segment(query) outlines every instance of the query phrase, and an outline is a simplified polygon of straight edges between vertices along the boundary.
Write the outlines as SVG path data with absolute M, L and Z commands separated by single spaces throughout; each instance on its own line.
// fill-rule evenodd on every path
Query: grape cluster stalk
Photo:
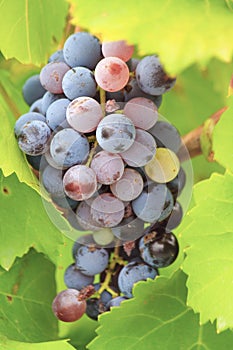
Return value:
M 30 107 L 29 111 L 18 118 L 14 130 L 20 150 L 25 153 L 29 165 L 39 173 L 42 188 L 46 190 L 54 204 L 77 231 L 77 239 L 74 243 L 72 252 L 73 263 L 65 269 L 64 279 L 67 289 L 60 292 L 53 301 L 52 308 L 56 317 L 65 322 L 71 322 L 79 320 L 85 312 L 90 318 L 97 320 L 99 315 L 133 297 L 133 287 L 138 281 L 157 278 L 159 270 L 173 263 L 179 252 L 179 244 L 172 230 L 178 226 L 182 220 L 183 212 L 179 197 L 186 184 L 186 174 L 180 163 L 180 152 L 182 145 L 180 134 L 174 126 L 160 118 L 158 110 L 162 101 L 162 95 L 174 86 L 176 79 L 167 75 L 157 55 L 146 56 L 141 59 L 133 58 L 134 47 L 121 40 L 113 42 L 101 42 L 98 38 L 86 32 L 79 32 L 68 36 L 63 48 L 53 53 L 38 75 L 34 75 L 25 82 L 23 89 L 23 97 Z

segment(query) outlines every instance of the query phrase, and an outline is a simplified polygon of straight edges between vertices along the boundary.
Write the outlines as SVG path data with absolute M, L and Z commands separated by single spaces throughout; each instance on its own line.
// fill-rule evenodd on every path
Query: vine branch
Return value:
M 202 125 L 191 131 L 182 137 L 183 144 L 185 145 L 188 151 L 190 157 L 193 158 L 197 156 L 202 154 L 203 152 L 201 144 L 201 136 L 203 133 L 204 126 L 204 122 Z M 225 106 L 219 110 L 209 117 L 209 119 L 213 121 L 214 125 L 216 125 L 218 121 L 219 121 L 222 114 L 226 111 L 228 107 Z M 182 152 L 182 147 L 179 153 L 179 158 L 182 162 L 183 161 L 187 160 L 188 156 L 187 152 Z M 213 154 L 208 157 L 209 161 L 213 161 Z

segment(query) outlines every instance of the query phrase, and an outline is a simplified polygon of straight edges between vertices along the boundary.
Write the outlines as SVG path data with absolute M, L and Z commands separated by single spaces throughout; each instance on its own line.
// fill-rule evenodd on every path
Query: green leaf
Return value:
M 233 97 L 229 97 L 228 108 L 221 117 L 219 121 L 216 125 L 214 129 L 213 138 L 213 146 L 214 156 L 215 160 L 225 167 L 225 168 L 229 169 L 233 172 L 233 114 Z
M 107 350 L 111 349 L 115 350 L 122 348 L 125 350 L 155 350 L 160 349 L 167 350 L 180 349 L 178 350 L 197 349 L 205 349 L 218 350 L 224 348 L 231 347 L 233 340 L 233 333 L 229 331 L 217 336 L 213 325 L 208 324 L 204 326 L 199 326 L 197 317 L 190 308 L 186 306 L 186 297 L 185 276 L 180 270 L 170 279 L 163 277 L 159 277 L 154 281 L 150 280 L 138 283 L 134 289 L 134 298 L 122 303 L 120 307 L 114 307 L 111 311 L 104 314 L 99 318 L 100 326 L 97 331 L 99 336 L 89 344 L 88 349 L 93 350 Z
M 0 87 L 1 94 L 0 99 L 0 123 L 5 126 L 0 129 L 0 149 L 2 150 L 0 154 L 0 162 L 2 171 L 5 176 L 8 176 L 15 172 L 19 180 L 26 183 L 37 191 L 39 192 L 38 180 L 32 172 L 27 163 L 23 154 L 19 148 L 14 133 L 14 125 L 16 120 L 15 117 L 21 115 L 26 111 L 25 104 L 21 95 L 18 90 L 12 82 L 10 72 L 4 70 L 0 70 L 0 76 L 1 80 Z
M 18 350 L 70 350 L 74 349 L 66 340 L 52 341 L 49 342 L 31 343 L 20 342 L 9 340 L 6 338 L 0 338 L 0 345 L 2 350 L 13 350 L 11 349 Z
M 226 92 L 228 88 L 230 78 L 232 71 L 232 64 L 225 64 L 215 59 L 212 59 L 205 71 L 200 71 L 196 65 L 190 67 L 177 76 L 177 82 L 174 88 L 163 96 L 163 101 L 159 112 L 170 122 L 175 125 L 182 135 L 183 135 L 196 128 L 200 125 L 215 112 L 225 106 L 227 102 Z M 210 176 L 213 171 L 220 172 L 224 172 L 224 169 L 216 162 L 209 163 L 203 155 L 193 158 L 192 160 L 195 182 L 199 181 Z M 218 76 L 216 76 L 216 71 L 218 72 Z M 221 91 L 219 88 L 221 85 Z
M 134 44 L 138 45 L 139 55 L 147 55 L 150 53 L 154 53 L 158 54 L 168 70 L 173 73 L 177 73 L 195 62 L 205 66 L 213 56 L 225 61 L 230 61 L 233 53 L 233 28 L 232 24 L 233 18 L 233 4 L 232 0 L 193 1 L 179 0 L 181 1 L 169 0 L 162 1 L 158 0 L 137 1 L 137 3 L 130 1 L 127 2 L 118 0 L 117 2 L 101 1 L 101 6 L 96 6 L 96 1 L 92 0 L 86 1 L 69 0 L 73 6 L 73 23 L 88 29 L 95 34 L 99 34 L 103 40 L 118 40 L 125 39 Z
M 68 3 L 64 0 L 51 1 L 49 0 L 34 1 L 22 0 L 17 1 L 13 0 L 2 0 L 0 6 L 1 19 L 0 17 L 2 27 L 0 40 L 1 44 L 1 50 L 6 59 L 14 57 L 23 63 L 33 63 L 37 65 L 47 62 L 48 54 L 61 39 L 63 30 L 65 26 L 66 17 L 68 12 Z
M 53 299 L 56 293 L 55 287 L 54 272 L 55 269 L 53 264 L 41 254 L 37 253 L 33 249 L 21 259 L 17 259 L 11 270 L 7 272 L 1 268 L 0 271 L 0 302 L 1 306 L 0 311 L 0 333 L 10 339 L 19 341 L 32 342 L 53 340 L 57 338 L 57 321 L 52 312 L 51 305 Z
M 0 222 L 0 236 L 2 244 L 0 246 L 0 264 L 6 269 L 10 268 L 16 256 L 21 256 L 25 254 L 31 246 L 38 250 L 37 251 L 42 252 L 48 255 L 55 264 L 59 255 L 59 250 L 63 243 L 63 235 L 53 224 L 47 214 L 41 200 L 40 196 L 28 186 L 24 184 L 20 184 L 14 174 L 6 178 L 3 177 L 0 172 L 0 205 L 1 209 Z M 59 215 L 57 211 L 57 216 L 59 220 Z
M 192 307 L 194 311 L 200 313 L 200 323 L 203 324 L 209 320 L 213 322 L 217 319 L 217 328 L 218 332 L 233 327 L 233 304 L 232 300 L 233 290 L 232 278 L 233 270 L 233 177 L 229 172 L 224 175 L 213 174 L 210 179 L 198 183 L 194 188 L 194 193 L 196 205 L 187 215 L 182 224 L 183 230 L 180 234 L 182 239 L 186 242 L 186 257 L 183 264 L 183 270 L 188 276 L 187 284 L 188 290 L 188 305 Z

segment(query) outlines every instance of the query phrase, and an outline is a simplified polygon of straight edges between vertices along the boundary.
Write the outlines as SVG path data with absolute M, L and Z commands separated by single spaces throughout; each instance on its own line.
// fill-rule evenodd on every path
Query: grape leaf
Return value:
M 31 343 L 20 342 L 9 340 L 6 338 L 0 338 L 0 345 L 2 350 L 13 350 L 11 349 L 18 350 L 70 350 L 74 349 L 66 340 L 52 341 L 49 342 Z
M 233 112 L 233 97 L 230 97 L 228 105 L 228 108 L 221 117 L 214 129 L 213 136 L 213 146 L 214 156 L 215 160 L 225 167 L 225 168 L 229 169 L 233 172 L 233 151 L 232 153 L 233 147 L 233 120 L 232 116 Z
M 38 180 L 32 172 L 27 163 L 23 154 L 20 150 L 14 135 L 14 125 L 16 120 L 15 117 L 20 115 L 26 111 L 26 106 L 23 100 L 22 96 L 16 88 L 11 81 L 11 77 L 9 72 L 5 70 L 0 70 L 0 80 L 1 78 L 0 89 L 1 93 L 0 100 L 0 120 L 2 125 L 4 125 L 4 128 L 0 128 L 0 149 L 2 150 L 0 154 L 0 165 L 4 175 L 8 176 L 15 172 L 17 174 L 19 181 L 24 182 L 39 192 Z
M 22 258 L 16 260 L 10 271 L 6 271 L 0 268 L 0 302 L 1 306 L 0 313 L 0 333 L 10 339 L 20 341 L 31 342 L 55 340 L 57 337 L 57 321 L 52 312 L 51 305 L 53 299 L 56 293 L 54 275 L 54 265 L 46 258 L 42 254 L 36 253 L 33 249 L 29 253 Z
M 187 304 L 192 307 L 194 311 L 200 313 L 200 321 L 202 325 L 209 320 L 213 322 L 217 320 L 217 328 L 218 332 L 233 327 L 233 304 L 232 300 L 233 290 L 232 280 L 233 270 L 233 177 L 229 172 L 223 175 L 217 174 L 213 174 L 210 179 L 197 183 L 194 188 L 194 196 L 196 205 L 189 213 L 184 220 L 182 224 L 183 229 L 180 233 L 181 238 L 186 242 L 186 257 L 183 264 L 183 270 L 188 276 L 187 284 L 188 290 Z
M 98 336 L 88 345 L 88 349 L 93 350 L 100 350 L 119 349 L 124 343 L 124 350 L 154 350 L 158 349 L 169 350 L 177 349 L 181 350 L 194 349 L 206 349 L 217 350 L 224 348 L 231 347 L 233 340 L 233 333 L 229 331 L 219 335 L 216 334 L 213 325 L 208 324 L 204 326 L 199 326 L 198 318 L 189 307 L 186 306 L 186 289 L 185 284 L 186 276 L 179 270 L 172 278 L 158 277 L 155 281 L 139 282 L 134 289 L 134 298 L 128 301 L 123 302 L 120 307 L 116 307 L 99 317 L 100 326 L 97 330 Z
M 0 6 L 1 20 L 1 35 L 0 39 L 1 45 L 1 51 L 6 58 L 10 58 L 14 57 L 23 63 L 30 63 L 32 62 L 37 65 L 47 62 L 48 54 L 61 39 L 63 30 L 65 23 L 68 10 L 68 5 L 66 1 L 62 0 L 57 0 L 56 2 L 48 0 L 34 1 L 23 0 L 19 1 L 9 0 L 2 0 Z
M 1 209 L 0 222 L 0 234 L 1 242 L 5 243 L 0 245 L 0 263 L 5 269 L 9 269 L 13 262 L 16 256 L 21 256 L 27 252 L 29 248 L 33 246 L 40 252 L 47 254 L 54 263 L 56 263 L 60 248 L 63 244 L 63 235 L 53 224 L 47 214 L 41 200 L 40 196 L 28 186 L 18 182 L 15 173 L 5 179 L 0 172 L 0 205 Z M 62 221 L 57 211 L 57 219 Z
M 166 0 L 162 2 L 158 0 L 142 1 L 136 3 L 122 1 L 112 2 L 105 0 L 101 2 L 101 6 L 97 7 L 95 0 L 85 1 L 69 0 L 73 6 L 72 9 L 73 23 L 88 29 L 95 34 L 99 34 L 104 41 L 125 39 L 134 44 L 138 44 L 139 55 L 147 55 L 150 53 L 154 53 L 158 54 L 168 70 L 173 73 L 177 73 L 197 61 L 200 65 L 206 65 L 210 58 L 215 57 L 228 62 L 231 60 L 233 52 L 233 28 L 232 24 L 233 18 L 233 4 L 232 0 L 193 1 L 179 0 L 181 1 L 170 0 Z

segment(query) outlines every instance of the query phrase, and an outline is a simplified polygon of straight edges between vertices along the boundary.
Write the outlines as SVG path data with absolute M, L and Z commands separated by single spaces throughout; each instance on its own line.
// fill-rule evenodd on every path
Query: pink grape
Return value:
M 129 70 L 125 62 L 120 59 L 121 58 L 115 57 L 109 57 L 102 59 L 97 65 L 95 69 L 95 78 L 97 83 L 100 87 L 106 91 L 110 92 L 114 92 L 120 90 L 127 84 L 129 77 Z
M 96 223 L 102 227 L 113 227 L 119 224 L 122 220 L 124 216 L 124 205 L 122 201 L 117 198 L 111 193 L 103 193 L 94 199 L 91 205 L 91 213 L 92 217 Z
M 66 72 L 70 70 L 70 68 L 66 63 L 62 62 L 52 62 L 47 64 L 47 65 L 43 67 L 40 73 L 40 81 L 42 86 L 47 90 L 52 93 L 57 94 L 63 93 L 62 84 L 62 80 Z
M 52 309 L 56 317 L 60 320 L 66 322 L 73 322 L 81 318 L 85 312 L 86 310 L 86 301 L 84 300 L 79 300 L 80 293 L 78 290 L 74 289 L 68 289 L 60 292 L 54 299 L 52 305 Z
M 141 129 L 136 129 L 136 136 L 133 144 L 129 149 L 124 152 L 120 153 L 121 156 L 127 164 L 133 167 L 140 167 L 146 165 L 154 156 L 156 152 L 156 143 L 152 135 L 146 131 Z
M 78 206 L 76 210 L 76 217 L 79 224 L 84 230 L 97 231 L 101 229 L 93 219 L 91 215 L 91 205 L 93 201 L 93 199 L 92 198 L 82 202 Z
M 103 114 L 102 109 L 99 103 L 92 98 L 83 96 L 75 99 L 69 104 L 66 113 L 66 118 L 71 127 L 76 130 L 83 133 L 87 133 L 96 130 L 97 126 L 102 118 Z
M 97 182 L 95 173 L 92 169 L 84 165 L 75 165 L 68 169 L 64 176 L 63 180 L 64 190 L 68 197 L 78 201 L 84 200 L 90 198 L 95 192 L 97 188 Z
M 121 157 L 117 154 L 110 153 L 106 151 L 101 151 L 94 156 L 92 161 L 91 164 L 91 169 L 95 172 L 97 179 L 99 183 L 108 185 L 113 183 L 119 180 L 123 174 L 124 170 L 124 163 Z
M 134 123 L 135 127 L 147 130 L 153 127 L 157 121 L 158 120 L 158 116 L 157 107 L 154 102 L 146 98 L 142 97 L 135 97 L 127 102 L 124 108 L 124 114 Z
M 129 45 L 123 40 L 118 40 L 120 41 L 103 42 L 102 45 L 102 52 L 105 58 L 106 57 L 117 57 L 126 62 L 132 57 L 134 51 L 134 47 L 133 45 Z
M 136 170 L 128 168 L 126 168 L 122 177 L 116 182 L 111 185 L 110 188 L 113 194 L 118 198 L 123 201 L 129 201 L 133 200 L 139 196 L 143 189 L 143 180 L 141 175 Z

